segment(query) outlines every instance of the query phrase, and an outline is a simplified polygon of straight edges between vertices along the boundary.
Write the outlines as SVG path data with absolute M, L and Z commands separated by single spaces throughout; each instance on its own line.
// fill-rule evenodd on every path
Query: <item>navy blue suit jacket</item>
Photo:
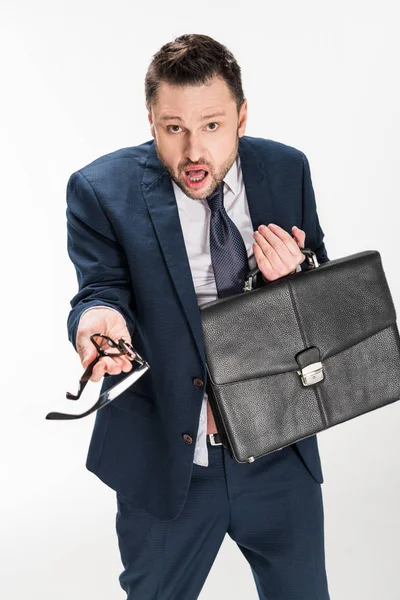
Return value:
M 194 385 L 194 378 L 201 378 L 206 384 L 206 368 L 201 319 L 171 180 L 157 157 L 154 141 L 150 140 L 138 146 L 123 148 L 100 157 L 71 175 L 67 188 L 68 253 L 76 268 L 79 290 L 72 300 L 67 323 L 69 339 L 76 350 L 76 332 L 81 312 L 91 306 L 106 305 L 119 310 L 125 318 L 135 348 L 149 363 L 151 368 L 129 389 L 96 413 L 87 459 L 86 467 L 109 486 L 157 518 L 167 520 L 177 517 L 183 507 L 191 477 L 194 451 L 204 390 Z M 295 224 L 306 232 L 306 245 L 315 251 L 320 262 L 329 260 L 323 240 L 324 234 L 319 223 L 308 162 L 303 152 L 284 144 L 262 138 L 244 136 L 239 139 L 239 151 L 245 188 L 254 231 L 261 224 L 276 223 L 290 233 Z M 297 442 L 297 447 L 306 466 L 319 483 L 323 480 L 316 435 Z M 122 373 L 104 378 L 102 392 L 127 374 Z M 192 445 L 185 442 L 184 433 L 194 438 Z M 307 268 L 306 260 L 301 266 Z

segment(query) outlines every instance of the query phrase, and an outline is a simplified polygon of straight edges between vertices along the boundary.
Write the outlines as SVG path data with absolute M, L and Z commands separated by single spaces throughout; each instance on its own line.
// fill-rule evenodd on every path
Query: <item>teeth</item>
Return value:
M 198 182 L 204 179 L 206 175 L 205 173 L 204 175 L 198 178 L 193 178 L 188 175 L 188 178 L 193 182 Z

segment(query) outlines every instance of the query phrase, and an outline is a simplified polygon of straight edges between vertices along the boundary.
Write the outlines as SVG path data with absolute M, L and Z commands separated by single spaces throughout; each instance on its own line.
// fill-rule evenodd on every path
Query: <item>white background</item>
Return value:
M 31 598 L 43 600 L 114 600 L 126 598 L 116 579 L 122 569 L 115 530 L 115 493 L 84 468 L 94 416 L 74 422 L 45 421 L 47 411 L 70 409 L 65 390 L 75 391 L 82 370 L 78 356 L 67 338 L 66 322 L 71 297 L 77 292 L 76 274 L 66 252 L 65 191 L 69 175 L 102 154 L 151 139 L 144 99 L 144 75 L 152 56 L 163 44 L 184 33 L 207 33 L 231 49 L 242 68 L 244 90 L 249 104 L 248 135 L 275 139 L 303 150 L 309 158 L 321 224 L 330 259 L 369 249 L 379 249 L 396 308 L 400 307 L 400 286 L 398 281 L 399 183 L 399 39 L 396 1 L 290 1 L 170 3 L 86 0 L 19 2 L 2 0 L 0 18 L 1 94 L 0 98 L 1 152 L 1 286 L 2 346 L 0 470 L 1 483 L 0 595 L 8 600 Z M 399 600 L 400 512 L 399 427 L 400 403 L 395 403 L 323 432 L 318 437 L 325 481 L 323 485 L 327 570 L 332 600 Z M 258 598 L 249 566 L 235 544 L 227 535 L 200 596 L 203 600 Z M 96 398 L 101 384 L 90 383 L 79 407 L 83 410 Z

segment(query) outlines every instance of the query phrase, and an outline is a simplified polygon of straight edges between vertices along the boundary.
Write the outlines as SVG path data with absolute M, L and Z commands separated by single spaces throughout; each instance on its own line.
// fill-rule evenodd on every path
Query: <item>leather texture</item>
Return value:
M 333 426 L 400 399 L 400 342 L 394 305 L 378 250 L 367 250 L 352 255 L 325 262 L 316 267 L 292 274 L 238 295 L 216 300 L 200 306 L 205 345 L 210 401 L 223 442 L 237 462 L 247 462 L 306 438 Z M 322 362 L 323 380 L 304 386 L 298 371 L 316 361 Z

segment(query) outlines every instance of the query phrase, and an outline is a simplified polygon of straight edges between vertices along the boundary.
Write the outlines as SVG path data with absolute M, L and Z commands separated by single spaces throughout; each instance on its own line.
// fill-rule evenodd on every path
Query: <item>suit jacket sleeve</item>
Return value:
M 312 182 L 309 164 L 307 158 L 303 153 L 303 173 L 302 196 L 302 222 L 301 229 L 306 232 L 305 243 L 305 247 L 309 248 L 315 252 L 319 263 L 323 263 L 330 260 L 327 254 L 327 250 L 324 243 L 324 233 L 319 222 L 314 192 Z M 305 270 L 309 268 L 306 259 L 301 265 L 301 269 Z
M 132 306 L 132 295 L 131 282 L 125 254 L 123 249 L 117 240 L 111 224 L 102 209 L 93 188 L 83 173 L 77 171 L 71 175 L 67 185 L 67 244 L 68 254 L 75 267 L 78 283 L 78 293 L 70 300 L 71 308 L 67 321 L 68 337 L 76 350 L 76 335 L 80 318 L 83 312 L 90 308 L 97 306 L 107 306 L 121 313 L 126 322 L 131 337 L 135 326 L 135 318 Z

